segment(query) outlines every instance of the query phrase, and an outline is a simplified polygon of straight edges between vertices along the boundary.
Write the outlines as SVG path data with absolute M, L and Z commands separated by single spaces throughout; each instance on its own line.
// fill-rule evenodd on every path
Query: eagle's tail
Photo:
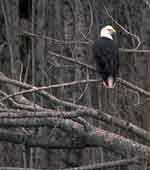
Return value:
M 115 86 L 115 81 L 113 77 L 108 77 L 106 81 L 103 81 L 104 86 L 107 88 L 114 88 Z

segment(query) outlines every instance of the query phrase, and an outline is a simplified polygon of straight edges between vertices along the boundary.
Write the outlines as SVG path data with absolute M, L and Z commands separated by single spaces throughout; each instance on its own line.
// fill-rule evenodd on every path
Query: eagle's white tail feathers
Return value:
M 113 78 L 112 77 L 108 77 L 107 81 L 107 85 L 106 82 L 103 81 L 104 86 L 107 88 L 114 88 L 115 87 L 115 83 Z

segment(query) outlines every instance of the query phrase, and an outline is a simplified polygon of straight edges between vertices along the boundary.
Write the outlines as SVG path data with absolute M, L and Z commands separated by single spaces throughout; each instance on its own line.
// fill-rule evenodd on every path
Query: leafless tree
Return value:
M 131 1 L 111 0 L 109 1 L 89 0 L 0 0 L 0 100 L 0 169 L 5 170 L 11 170 L 16 169 L 20 170 L 45 169 L 79 170 L 102 169 L 130 169 L 135 170 L 140 169 L 145 170 L 149 168 L 150 160 L 150 133 L 149 114 L 150 80 L 149 76 L 150 72 L 149 65 L 150 25 L 149 21 L 150 13 L 150 6 L 148 0 L 139 1 L 135 0 Z M 106 89 L 102 86 L 101 80 L 96 74 L 95 63 L 92 53 L 92 46 L 94 41 L 98 38 L 100 28 L 107 24 L 112 24 L 117 30 L 117 41 L 120 51 L 121 68 L 116 87 L 112 90 Z

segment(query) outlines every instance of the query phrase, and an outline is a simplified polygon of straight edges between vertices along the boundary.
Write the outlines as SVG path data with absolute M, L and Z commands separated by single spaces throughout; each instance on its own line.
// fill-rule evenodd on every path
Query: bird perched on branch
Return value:
M 93 49 L 94 55 L 96 62 L 97 68 L 97 72 L 101 75 L 103 82 L 104 86 L 108 88 L 114 88 L 116 79 L 119 69 L 119 52 L 118 48 L 113 39 L 113 37 L 112 35 L 116 33 L 116 31 L 112 26 L 108 25 L 104 27 L 103 27 L 100 32 L 100 37 L 94 44 Z

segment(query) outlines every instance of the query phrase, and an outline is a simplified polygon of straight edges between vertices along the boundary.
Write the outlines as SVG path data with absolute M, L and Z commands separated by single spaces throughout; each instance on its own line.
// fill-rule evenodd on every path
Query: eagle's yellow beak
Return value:
M 112 26 L 112 32 L 115 33 L 116 33 L 116 31 Z

